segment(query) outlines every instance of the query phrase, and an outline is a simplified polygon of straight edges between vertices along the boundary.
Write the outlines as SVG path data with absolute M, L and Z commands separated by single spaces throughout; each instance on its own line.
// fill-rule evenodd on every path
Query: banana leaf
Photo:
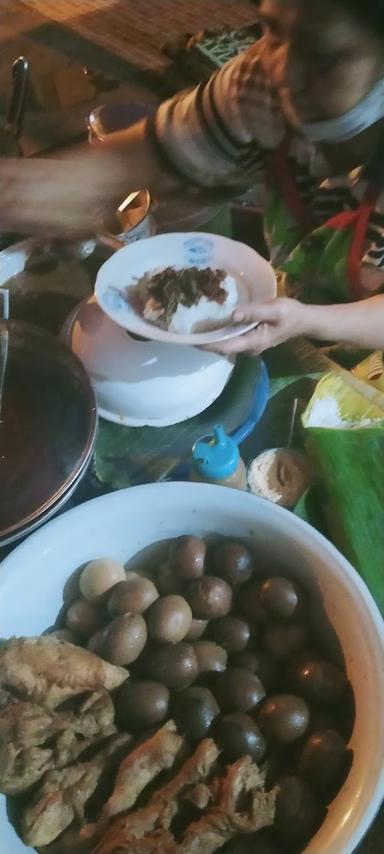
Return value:
M 213 426 L 218 423 L 222 423 L 227 432 L 232 432 L 249 417 L 251 402 L 261 373 L 261 360 L 245 356 L 238 360 L 230 380 L 220 397 L 206 410 L 193 418 L 176 425 L 162 428 L 146 427 L 126 427 L 100 419 L 94 458 L 95 475 L 100 482 L 114 488 L 123 488 L 140 483 L 166 479 L 174 467 L 184 461 L 189 455 L 194 442 L 202 436 L 212 432 Z
M 379 406 L 380 398 L 384 396 L 379 391 L 377 397 L 374 393 L 368 398 L 359 393 L 349 382 L 347 383 L 342 375 L 326 374 L 320 381 L 302 419 L 305 427 L 331 427 L 344 429 L 359 427 L 370 427 L 384 418 L 384 410 Z
M 329 538 L 329 533 L 326 521 L 322 507 L 321 493 L 319 489 L 319 485 L 315 485 L 310 487 L 299 500 L 294 509 L 294 514 L 300 518 L 313 526 L 326 537 Z
M 312 460 L 320 489 L 320 500 L 330 538 L 352 563 L 365 581 L 380 608 L 384 610 L 384 394 L 341 369 L 340 373 L 328 373 L 319 383 L 303 417 L 303 422 L 307 436 L 307 450 Z M 331 412 L 327 416 L 327 406 Z

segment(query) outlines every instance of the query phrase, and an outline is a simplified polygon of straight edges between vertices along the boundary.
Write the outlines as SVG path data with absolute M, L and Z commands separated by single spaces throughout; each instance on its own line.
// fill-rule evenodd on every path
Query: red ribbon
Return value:
M 302 200 L 299 193 L 294 179 L 287 163 L 292 134 L 288 132 L 281 143 L 271 157 L 268 172 L 270 183 L 279 189 L 286 205 L 304 235 L 308 234 L 313 230 L 314 226 L 312 215 Z
M 355 298 L 359 299 L 364 295 L 360 279 L 360 267 L 364 252 L 364 246 L 368 227 L 371 215 L 375 208 L 381 190 L 370 185 L 367 190 L 359 207 L 353 211 L 342 212 L 329 219 L 323 226 L 338 230 L 353 227 L 354 231 L 347 261 L 347 271 L 350 288 Z M 276 185 L 279 189 L 286 205 L 300 227 L 304 236 L 310 233 L 314 227 L 311 215 L 301 198 L 287 161 L 291 139 L 291 135 L 289 132 L 271 157 L 269 172 L 271 183 Z

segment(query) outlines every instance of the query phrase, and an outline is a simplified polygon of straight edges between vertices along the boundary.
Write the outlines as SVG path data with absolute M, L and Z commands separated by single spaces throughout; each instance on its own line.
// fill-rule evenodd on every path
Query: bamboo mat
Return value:
M 41 25 L 43 19 L 41 15 L 32 5 L 29 7 L 23 4 L 21 0 L 1 0 L 0 7 L 0 41 L 13 40 L 18 36 L 28 32 Z
M 33 15 L 62 25 L 137 67 L 160 72 L 169 62 L 162 53 L 162 47 L 165 42 L 185 33 L 194 33 L 202 29 L 218 30 L 224 26 L 236 29 L 250 25 L 256 21 L 256 6 L 249 0 L 59 0 L 21 0 L 24 7 Z

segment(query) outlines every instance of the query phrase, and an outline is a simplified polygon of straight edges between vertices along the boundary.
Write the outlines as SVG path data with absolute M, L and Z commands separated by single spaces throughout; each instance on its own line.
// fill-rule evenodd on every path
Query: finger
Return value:
M 240 336 L 212 345 L 203 347 L 204 350 L 217 353 L 223 355 L 229 355 L 244 352 L 248 349 L 248 345 L 243 341 L 248 336 Z
M 203 347 L 203 349 L 219 353 L 219 354 L 226 355 L 237 354 L 247 352 L 262 352 L 259 348 L 263 346 L 263 341 L 264 335 L 258 329 L 243 335 L 232 338 L 214 345 Z
M 278 301 L 276 299 L 260 304 L 253 303 L 246 305 L 241 305 L 236 308 L 233 314 L 233 320 L 238 323 L 249 322 L 275 322 L 277 315 Z

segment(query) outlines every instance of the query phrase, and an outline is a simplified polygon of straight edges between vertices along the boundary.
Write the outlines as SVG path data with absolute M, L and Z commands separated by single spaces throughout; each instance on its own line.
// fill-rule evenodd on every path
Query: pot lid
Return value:
M 69 490 L 85 466 L 92 452 L 96 428 L 96 409 L 94 395 L 88 378 L 80 361 L 56 338 L 36 327 L 12 321 L 0 321 L 0 540 L 30 524 L 51 507 Z

